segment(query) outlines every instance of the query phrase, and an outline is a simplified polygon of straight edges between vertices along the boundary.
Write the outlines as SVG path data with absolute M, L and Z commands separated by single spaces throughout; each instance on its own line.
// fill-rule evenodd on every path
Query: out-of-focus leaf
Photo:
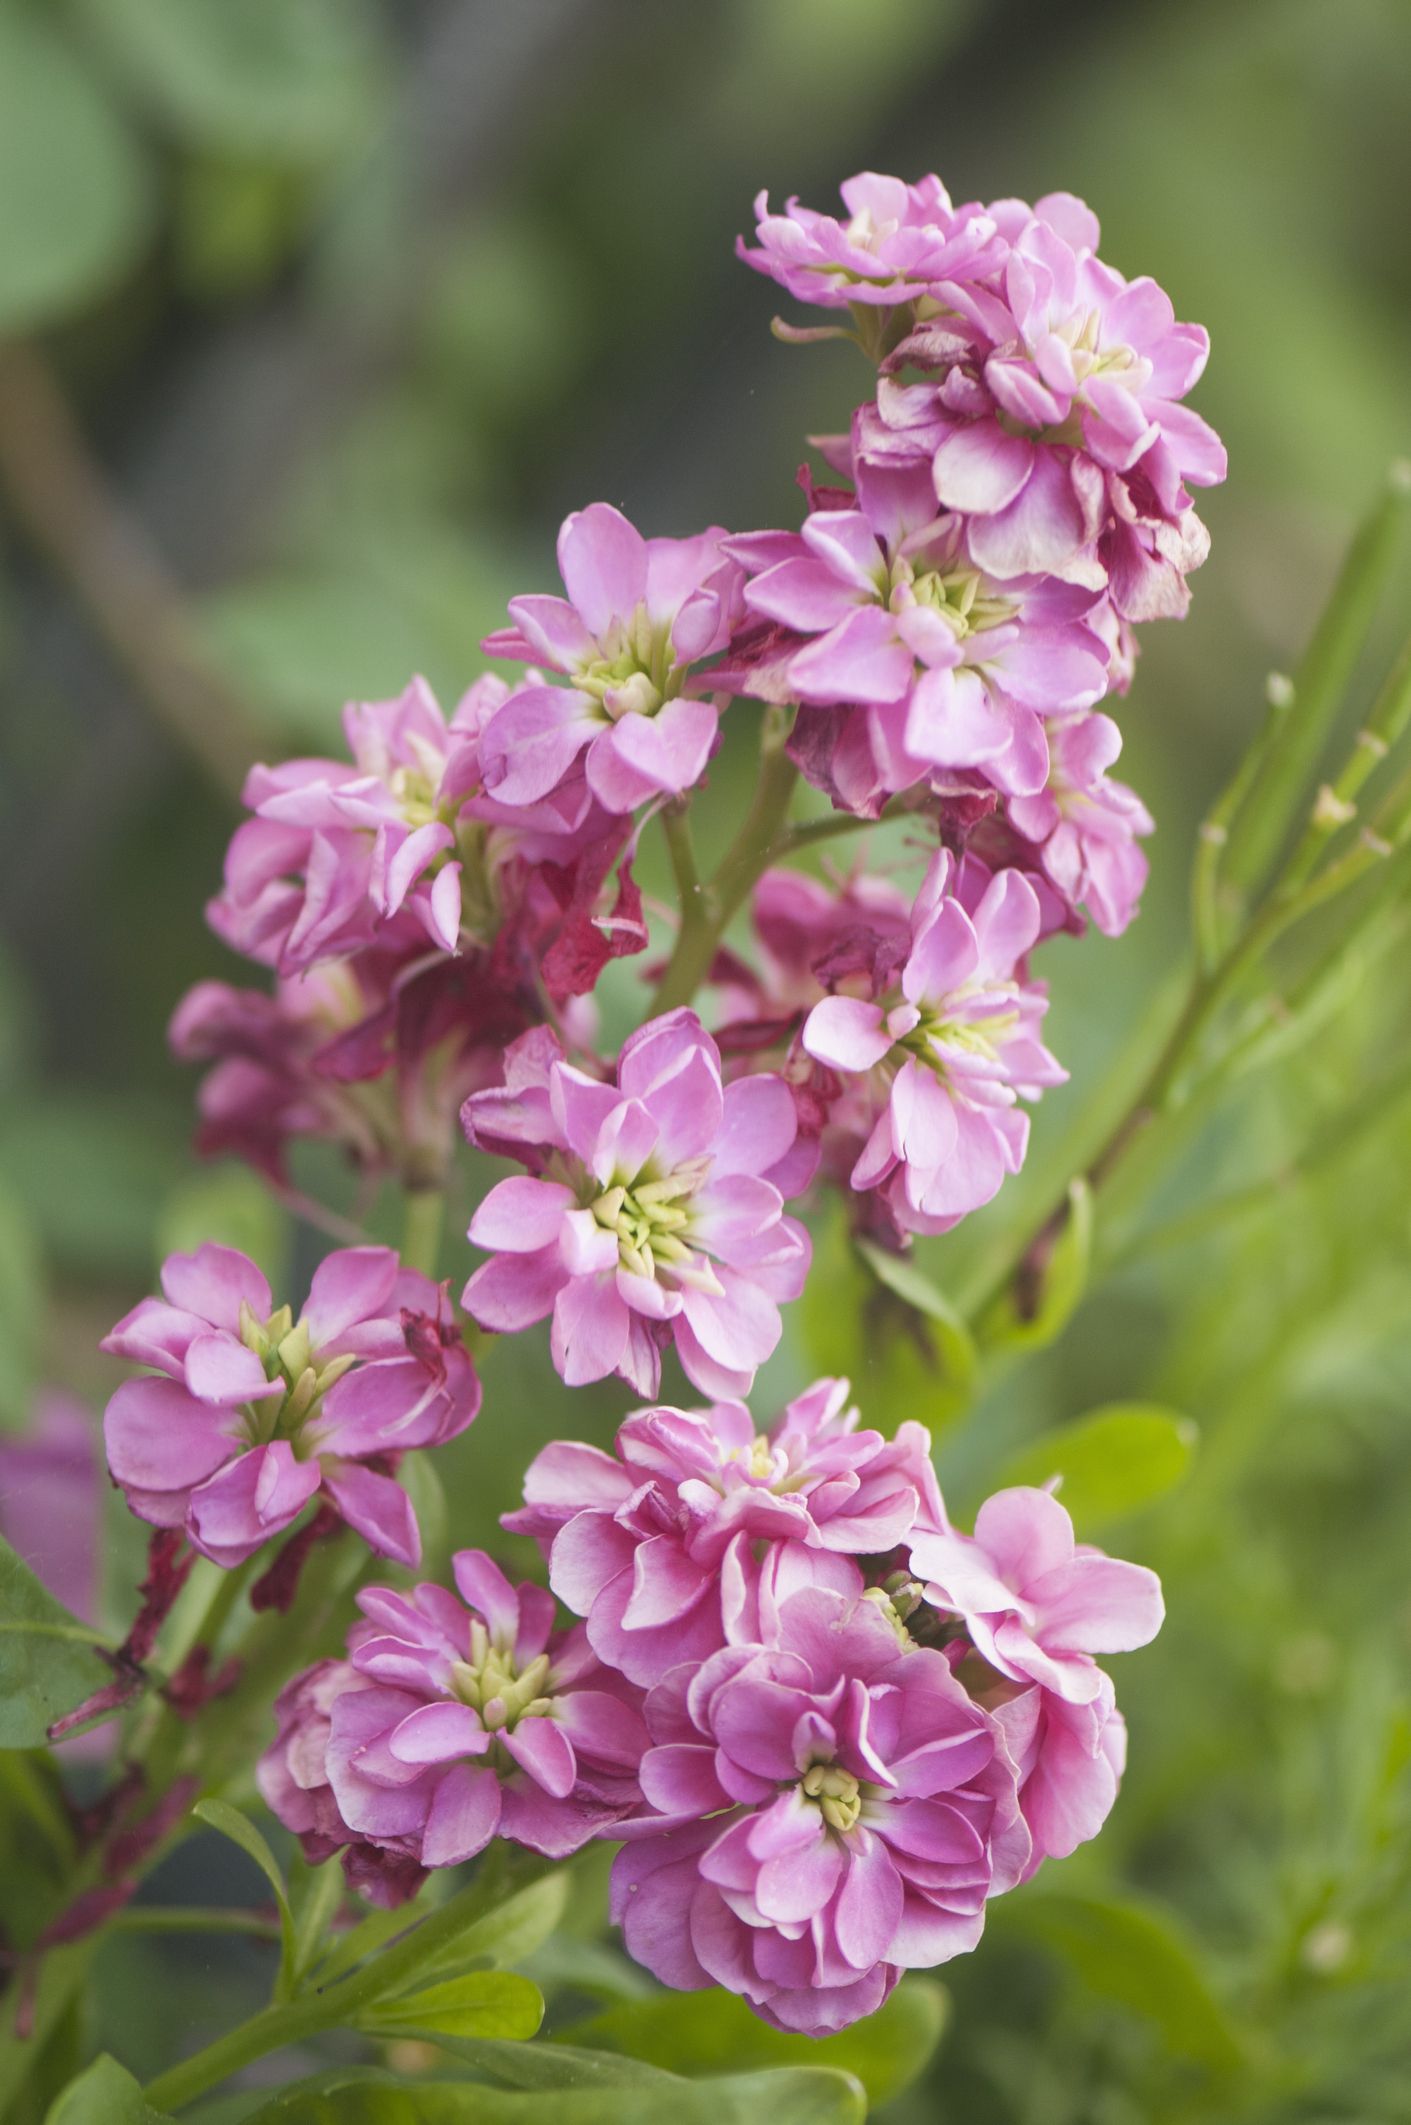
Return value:
M 657 2073 L 628 2061 L 614 2061 L 620 2077 L 585 2084 L 568 2079 L 533 2088 L 503 2088 L 472 2081 L 410 2081 L 371 2069 L 345 2068 L 286 2089 L 256 2113 L 250 2125 L 664 2125 L 761 2125 L 862 2125 L 866 2102 L 858 2083 L 829 2069 L 805 2068 L 695 2082 Z M 523 2046 L 526 2054 L 552 2048 Z
M 271 1887 L 280 1914 L 281 1944 L 280 1996 L 285 1996 L 292 1984 L 296 1956 L 294 1924 L 282 1871 L 264 1836 L 238 1809 L 216 1797 L 197 1802 L 192 1812 L 199 1819 L 237 1845 L 259 1868 Z
M 369 2007 L 358 2018 L 359 2026 L 374 2034 L 444 2034 L 458 2037 L 524 2041 L 536 2035 L 543 2018 L 544 2000 L 536 1985 L 514 1972 L 491 1970 L 469 1973 Z
M 444 1486 L 432 1453 L 413 1451 L 400 1464 L 398 1479 L 411 1500 L 421 1536 L 422 1548 L 420 1572 L 428 1580 L 440 1578 L 449 1557 L 449 1514 Z
M 132 261 L 147 232 L 150 206 L 146 170 L 135 142 L 76 53 L 45 23 L 39 9 L 0 7 L 0 334 L 25 333 L 72 313 L 106 291 Z
M 30 1224 L 15 1193 L 0 1185 L 0 1429 L 23 1426 L 29 1418 L 34 1388 L 40 1328 L 43 1316 L 43 1282 L 39 1252 Z
M 662 2068 L 695 2077 L 715 2072 L 723 2061 L 745 2070 L 808 2064 L 829 2067 L 857 2076 L 872 2107 L 886 2102 L 920 2076 L 940 2040 L 948 2011 L 948 1997 L 939 1984 L 912 1978 L 901 1985 L 879 2011 L 840 2033 L 816 2039 L 776 2031 L 759 2020 L 742 2000 L 726 1992 L 673 1993 L 616 2006 L 565 2033 L 577 2045 L 621 2052 Z
M 153 1237 L 161 1210 L 187 1167 L 182 1129 L 173 1129 L 169 1111 L 95 1093 L 37 1093 L 11 1103 L 0 1125 L 0 1175 L 32 1207 L 40 1241 L 57 1268 L 144 1282 L 150 1274 Z
M 1049 1251 L 1036 1267 L 1024 1272 L 1020 1292 L 1007 1291 L 979 1321 L 977 1333 L 982 1347 L 995 1350 L 1040 1348 L 1055 1340 L 1073 1316 L 1085 1293 L 1091 1261 L 1094 1220 L 1093 1193 L 1086 1181 L 1080 1178 L 1071 1182 L 1066 1215 Z
M 799 1307 L 798 1322 L 811 1364 L 819 1371 L 849 1378 L 868 1424 L 890 1435 L 904 1419 L 916 1418 L 937 1431 L 966 1409 L 973 1390 L 973 1354 L 969 1341 L 944 1299 L 910 1264 L 898 1265 L 916 1280 L 905 1294 L 892 1283 L 893 1258 L 874 1248 L 866 1262 L 848 1232 L 845 1214 L 839 1211 L 815 1234 L 814 1267 Z M 870 1257 L 887 1262 L 886 1281 Z M 924 1290 L 926 1303 L 917 1304 L 917 1289 Z
M 280 268 L 301 234 L 304 181 L 299 173 L 262 163 L 200 158 L 180 169 L 174 204 L 174 247 L 182 284 L 199 300 L 223 304 L 264 286 Z
M 294 1929 L 293 1979 L 296 1986 L 318 1958 L 332 1922 L 340 1907 L 345 1891 L 344 1876 L 337 1864 L 312 1865 L 296 1853 L 290 1865 L 288 1891 Z
M 1238 2070 L 1246 2055 L 1236 2029 L 1208 1983 L 1193 1949 L 1170 1913 L 1159 1906 L 1094 1897 L 1038 1893 L 1018 1898 L 1004 1908 L 1007 1920 L 1050 1945 L 1079 1979 L 1094 1991 L 1150 2019 L 1160 2030 L 1169 2051 L 1220 2074 Z
M 527 1971 L 545 1991 L 567 1990 L 601 2000 L 606 2004 L 655 1997 L 655 1983 L 636 1963 L 606 1942 L 579 1938 L 559 1930 L 537 1948 L 527 1962 Z
M 280 1290 L 284 1280 L 289 1235 L 286 1216 L 259 1178 L 247 1168 L 231 1161 L 195 1173 L 180 1184 L 165 1204 L 155 1234 L 158 1260 L 173 1252 L 189 1252 L 209 1241 L 239 1250 L 254 1259 L 265 1272 L 273 1288 Z
M 174 133 L 195 145 L 286 162 L 321 160 L 343 143 L 366 115 L 375 47 L 375 17 L 359 0 L 147 0 L 84 0 L 85 15 L 117 67 Z
M 113 1678 L 94 1649 L 95 1634 L 70 1614 L 47 1590 L 8 1544 L 0 1540 L 0 1748 L 31 1748 L 45 1745 L 48 1726 Z
M 169 2116 L 147 2105 L 138 2082 L 108 2054 L 102 2054 L 57 2097 L 46 2115 L 45 2125 L 160 2125 Z
M 895 1255 L 863 1238 L 856 1243 L 859 1252 L 879 1281 L 925 1319 L 949 1384 L 958 1395 L 968 1392 L 975 1378 L 977 1355 L 974 1341 L 961 1315 L 910 1257 Z
M 1082 1534 L 1155 1501 L 1184 1479 L 1198 1437 L 1195 1424 L 1157 1404 L 1108 1404 L 1071 1424 L 1051 1431 L 1007 1460 L 990 1487 L 997 1489 L 1020 1485 L 1043 1486 L 1056 1476 L 1062 1477 L 1059 1496 Z

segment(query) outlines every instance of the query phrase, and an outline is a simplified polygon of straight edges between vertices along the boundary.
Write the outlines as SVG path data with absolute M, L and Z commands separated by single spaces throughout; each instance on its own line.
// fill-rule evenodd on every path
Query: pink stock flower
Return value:
M 544 1448 L 526 1472 L 524 1508 L 504 1518 L 506 1528 L 535 1536 L 549 1553 L 551 1586 L 570 1609 L 586 1618 L 589 1639 L 600 1658 L 638 1683 L 653 1683 L 680 1660 L 705 1658 L 728 1639 L 752 1635 L 792 1578 L 815 1579 L 833 1558 L 891 1551 L 918 1524 L 940 1524 L 941 1510 L 924 1427 L 907 1421 L 892 1441 L 858 1426 L 846 1381 L 823 1379 L 791 1402 L 769 1432 L 758 1432 L 745 1405 L 731 1400 L 694 1413 L 663 1407 L 636 1412 L 618 1429 L 615 1459 L 588 1445 L 563 1440 Z M 841 1590 L 861 1586 L 851 1566 L 830 1577 Z
M 759 248 L 753 250 L 737 238 L 737 256 L 801 301 L 834 309 L 854 304 L 895 305 L 929 294 L 938 282 L 987 276 L 1002 264 L 1006 247 L 988 213 L 974 204 L 955 209 L 942 182 L 932 174 L 913 184 L 868 172 L 848 179 L 840 188 L 847 221 L 802 207 L 792 196 L 782 214 L 769 213 L 767 191 L 760 191 L 755 202 Z
M 782 1333 L 777 1302 L 797 1297 L 806 1276 L 810 1243 L 801 1225 L 783 1214 L 785 1184 L 793 1194 L 808 1178 L 794 1154 L 798 1128 L 793 1098 L 781 1078 L 764 1073 L 723 1086 L 718 1050 L 693 1013 L 683 1008 L 648 1022 L 626 1041 L 612 1086 L 570 1065 L 547 1030 L 527 1035 L 507 1052 L 505 1088 L 472 1095 L 462 1117 L 473 1143 L 521 1160 L 534 1172 L 496 1184 L 474 1215 L 469 1237 L 494 1255 L 468 1281 L 462 1303 L 480 1324 L 513 1333 L 553 1314 L 552 1351 L 558 1371 L 570 1386 L 618 1374 L 646 1396 L 657 1392 L 662 1344 L 673 1342 L 688 1376 L 706 1394 L 744 1393 Z
M 1137 839 L 1154 831 L 1154 822 L 1135 792 L 1106 773 L 1121 751 L 1121 733 L 1109 716 L 1094 713 L 1053 719 L 1048 728 L 1050 768 L 1046 787 L 1036 795 L 1010 798 L 1006 810 L 1009 824 L 1031 847 L 1039 869 L 1071 909 L 1085 908 L 1098 928 L 1109 937 L 1121 934 L 1135 916 L 1150 867 Z M 976 843 L 982 854 L 986 847 L 983 832 Z
M 1095 257 L 1097 222 L 1079 201 L 1052 194 L 1013 235 L 1004 275 L 989 287 L 953 285 L 946 295 L 951 314 L 920 324 L 884 361 L 877 402 L 859 416 L 855 441 L 858 456 L 929 460 L 939 502 L 967 518 L 967 546 L 975 562 L 1001 578 L 1039 572 L 1109 591 L 1127 618 L 1157 617 L 1185 610 L 1185 575 L 1205 558 L 1208 542 L 1186 487 L 1218 484 L 1225 477 L 1225 454 L 1206 423 L 1179 402 L 1200 377 L 1209 341 L 1200 327 L 1176 324 L 1167 296 L 1148 278 L 1129 283 Z
M 998 1674 L 1020 1684 L 1035 1683 L 1071 1704 L 1091 1704 L 1102 1695 L 1103 1679 L 1091 1656 L 1135 1649 L 1155 1638 L 1164 1614 L 1157 1576 L 1146 1568 L 1109 1557 L 1091 1546 L 1076 1544 L 1070 1514 L 1047 1490 L 1019 1487 L 996 1493 L 981 1506 L 971 1537 L 947 1526 L 919 1532 L 912 1540 L 910 1569 L 932 1607 L 960 1618 L 976 1651 Z
M 567 518 L 560 533 L 557 556 L 568 599 L 530 594 L 510 601 L 511 628 L 485 638 L 486 653 L 534 661 L 567 676 L 568 687 L 545 684 L 534 674 L 488 720 L 483 745 L 486 788 L 504 805 L 526 805 L 546 799 L 581 767 L 592 793 L 608 812 L 625 813 L 653 798 L 686 790 L 698 782 L 717 739 L 719 708 L 692 692 L 691 670 L 726 647 L 737 618 L 741 573 L 725 551 L 719 526 L 686 540 L 644 539 L 618 510 L 600 502 Z
M 562 779 L 546 803 L 511 809 L 485 793 L 484 735 L 507 697 L 504 682 L 487 674 L 468 691 L 447 723 L 424 680 L 417 679 L 394 701 L 348 705 L 343 718 L 353 762 L 307 758 L 252 770 L 243 797 L 255 816 L 237 828 L 227 855 L 224 890 L 207 908 L 212 929 L 234 949 L 288 975 L 371 948 L 455 952 L 463 942 L 488 944 L 503 917 L 500 873 L 518 857 L 537 862 L 576 862 L 585 848 L 611 838 L 614 858 L 623 839 L 615 823 L 597 810 L 581 773 Z
M 632 1955 L 666 1984 L 686 1991 L 718 1983 L 743 1996 L 775 2026 L 821 2036 L 877 2009 L 907 1968 L 930 1968 L 976 1945 L 988 1897 L 1011 1886 L 1028 1862 L 1030 1840 L 1017 1808 L 1014 1771 L 994 1720 L 969 1700 L 940 1651 L 905 1646 L 879 1605 L 823 1587 L 808 1587 L 783 1600 L 770 1646 L 727 1646 L 700 1666 L 678 1665 L 649 1693 L 645 1710 L 653 1744 L 640 1766 L 643 1794 L 658 1814 L 618 1828 L 628 1840 L 613 1865 L 612 1910 Z
M 443 1587 L 424 1583 L 408 1594 L 372 1587 L 357 1596 L 366 1621 L 351 1636 L 348 1662 L 325 1664 L 285 1692 L 283 1731 L 260 1767 L 261 1790 L 273 1811 L 303 1839 L 308 1857 L 323 1858 L 341 1843 L 363 1848 L 367 1878 L 386 1862 L 395 1892 L 410 1871 L 460 1864 L 499 1836 L 561 1859 L 629 1813 L 639 1800 L 636 1772 L 647 1742 L 637 1695 L 595 1661 L 581 1627 L 555 1632 L 553 1596 L 533 1585 L 512 1586 L 484 1552 L 466 1550 L 452 1559 L 458 1599 Z
M 1087 1703 L 1075 1703 L 1035 1683 L 1023 1689 L 1009 1682 L 979 1692 L 976 1699 L 994 1715 L 1018 1772 L 1019 1803 L 1034 1847 L 1023 1875 L 1027 1880 L 1047 1858 L 1063 1858 L 1097 1835 L 1111 1811 L 1126 1763 L 1126 1723 L 1116 1706 L 1111 1681 L 1103 1674 L 1097 1696 Z
M 858 458 L 856 509 L 816 510 L 797 535 L 768 533 L 732 540 L 729 547 L 753 573 L 744 595 L 751 610 L 799 638 L 796 648 L 777 640 L 771 655 L 769 694 L 784 690 L 808 709 L 842 704 L 863 727 L 854 740 L 871 754 L 866 790 L 858 792 L 858 809 L 873 808 L 876 792 L 909 789 L 936 769 L 979 768 L 995 787 L 1012 795 L 1042 790 L 1049 769 L 1043 717 L 1092 705 L 1107 690 L 1107 644 L 1088 622 L 1098 599 L 1090 589 L 1032 576 L 1001 581 L 970 560 L 961 517 L 937 517 L 931 477 L 924 465 L 883 466 Z
M 268 1282 L 253 1262 L 235 1250 L 209 1244 L 162 1266 L 163 1298 L 146 1298 L 102 1341 L 103 1350 L 157 1370 L 123 1384 L 109 1402 L 104 1424 L 109 1470 L 138 1517 L 158 1526 L 183 1528 L 193 1546 L 222 1566 L 235 1566 L 292 1523 L 317 1493 L 380 1553 L 413 1564 L 420 1555 L 420 1537 L 411 1503 L 396 1481 L 373 1465 L 406 1449 L 438 1445 L 466 1428 L 479 1410 L 480 1385 L 450 1315 L 445 1291 L 380 1247 L 356 1247 L 328 1255 L 313 1277 L 308 1304 L 296 1323 L 288 1305 L 275 1310 Z
M 854 1189 L 882 1188 L 903 1230 L 942 1232 L 993 1197 L 1007 1174 L 1019 1170 L 1027 1144 L 1027 1119 L 1015 1105 L 1067 1076 L 1037 1038 L 1048 1000 L 1042 986 L 1027 979 L 1022 967 L 1040 931 L 1040 906 L 1033 888 L 1017 870 L 991 874 L 971 858 L 959 867 L 944 849 L 931 863 L 914 911 L 911 948 L 897 988 L 875 1001 L 835 994 L 816 1005 L 804 1025 L 803 1045 L 817 1060 L 842 1073 L 872 1073 L 883 1103 L 851 1177 Z

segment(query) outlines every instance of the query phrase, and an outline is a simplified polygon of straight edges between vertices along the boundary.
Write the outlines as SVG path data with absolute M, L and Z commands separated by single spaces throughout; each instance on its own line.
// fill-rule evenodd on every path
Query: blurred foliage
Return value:
M 1185 626 L 1149 629 L 1124 724 L 1127 773 L 1160 818 L 1147 910 L 1128 936 L 1051 946 L 1052 1040 L 1074 1077 L 1038 1114 L 1029 1168 L 997 1207 L 918 1255 L 910 1291 L 880 1283 L 832 1228 L 819 1232 L 819 1270 L 760 1391 L 764 1408 L 822 1368 L 851 1370 L 869 1419 L 932 1423 L 947 1495 L 967 1507 L 998 1479 L 1064 1472 L 1080 1528 L 1163 1571 L 1170 1617 L 1158 1646 L 1118 1669 L 1133 1761 L 1103 1841 L 999 1907 L 982 1950 L 945 1973 L 956 2007 L 933 2070 L 877 2113 L 894 2125 L 1369 2125 L 1411 2116 L 1410 1614 L 1405 1579 L 1411 1101 L 1383 1082 L 1407 1055 L 1404 923 L 1331 958 L 1321 1014 L 1214 1114 L 1197 1103 L 1162 1166 L 1141 1159 L 1098 1204 L 1086 1287 L 1072 1258 L 1050 1271 L 1043 1335 L 1009 1357 L 964 1423 L 976 1355 L 955 1306 L 981 1293 L 1006 1232 L 1044 1211 L 1133 1080 L 1128 1044 L 1161 1011 L 1183 942 L 1193 828 L 1258 723 L 1265 669 L 1297 660 L 1356 514 L 1407 447 L 1411 17 L 1400 0 L 977 7 L 962 0 L 721 0 L 690 7 L 593 0 L 0 0 L 0 335 L 35 337 L 75 406 L 107 483 L 182 584 L 205 653 L 241 702 L 249 757 L 324 744 L 344 696 L 387 694 L 418 667 L 453 701 L 513 588 L 548 584 L 559 517 L 600 494 L 659 531 L 792 520 L 802 435 L 838 427 L 862 380 L 846 351 L 782 349 L 766 333 L 772 293 L 729 256 L 760 185 L 823 203 L 849 168 L 940 169 L 958 198 L 1071 187 L 1098 206 L 1114 262 L 1155 273 L 1215 340 L 1199 403 L 1230 443 L 1231 479 L 1207 509 L 1215 543 Z M 189 1081 L 165 1060 L 164 1021 L 191 980 L 242 977 L 201 924 L 234 811 L 134 674 L 110 659 L 83 585 L 38 552 L 0 479 L 0 1320 L 0 1414 L 14 1423 L 40 1377 L 102 1399 L 112 1380 L 95 1340 L 146 1287 L 157 1252 L 204 1229 L 305 1277 L 321 1242 L 229 1168 L 192 1177 Z M 132 1939 L 105 1948 L 86 2008 L 69 2005 L 87 1950 L 50 1957 L 36 2007 L 42 2071 L 18 2097 L 13 2037 L 0 2039 L 0 2104 L 25 2125 L 99 2042 L 149 2073 L 253 2007 L 269 1969 L 255 1947 Z M 439 1458 L 447 1546 L 484 1539 L 566 1406 L 537 1339 L 488 1353 L 485 1418 Z M 555 2034 L 586 2018 L 676 2011 L 635 1998 L 591 1917 L 531 1959 Z M 549 2090 L 544 2116 L 756 2117 L 759 2092 L 747 2078 Z M 412 2116 L 386 2075 L 277 2101 L 271 2117 Z M 34 1827 L 54 1811 L 44 1778 L 6 1796 L 8 1893 L 49 1863 Z M 1404 550 L 1338 728 L 1355 731 L 1411 602 Z M 157 1898 L 207 1902 L 242 1859 L 202 1837 L 157 1876 Z M 767 2098 L 772 2119 L 859 2115 L 854 2082 L 792 2073 Z M 485 2047 L 444 2115 L 528 2115 Z M 744 710 L 703 824 L 706 856 L 752 769 Z M 125 1623 L 141 1547 L 115 1512 L 106 1606 Z M 130 2095 L 101 2065 L 58 2117 L 125 2116 Z M 575 1396 L 573 1428 L 602 1439 L 626 1404 L 612 1387 Z M 637 1007 L 636 972 L 617 965 L 604 992 L 609 1032 Z M 315 1154 L 299 1185 L 348 1209 L 348 1184 Z M 1376 1087 L 1376 1131 L 1349 1130 L 1340 1110 L 1351 1086 Z M 253 2115 L 259 2094 L 209 2106 L 211 2119 Z M 469 1259 L 452 1229 L 442 1268 L 458 1280 Z M 649 845 L 642 874 L 660 899 L 668 872 Z

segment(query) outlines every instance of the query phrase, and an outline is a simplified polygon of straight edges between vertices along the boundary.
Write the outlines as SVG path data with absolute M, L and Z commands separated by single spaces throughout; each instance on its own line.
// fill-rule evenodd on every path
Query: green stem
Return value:
M 765 712 L 759 775 L 752 803 L 736 837 L 707 885 L 697 883 L 695 895 L 682 911 L 682 922 L 674 949 L 651 1006 L 652 1017 L 689 1003 L 707 974 L 724 931 L 758 879 L 785 846 L 782 832 L 798 774 L 786 751 L 792 713 L 772 707 Z
M 110 1924 L 113 1931 L 131 1934 L 157 1935 L 170 1934 L 226 1934 L 237 1935 L 278 1944 L 282 1936 L 279 1921 L 262 1919 L 252 1912 L 212 1907 L 158 1906 L 129 1907 L 115 1914 Z
M 445 1190 L 429 1187 L 415 1187 L 407 1189 L 401 1258 L 404 1265 L 434 1279 L 438 1262 L 445 1209 Z
M 381 1998 L 394 1996 L 459 1934 L 509 1893 L 502 1875 L 494 1880 L 477 1879 L 452 1896 L 405 1935 L 340 1983 L 260 2013 L 152 2081 L 144 2092 L 151 2107 L 163 2111 L 177 2110 L 263 2056 L 354 2020 L 361 2010 Z M 551 1862 L 531 1858 L 517 1871 L 513 1885 L 516 1890 L 550 1869 Z
M 1243 756 L 1235 772 L 1200 825 L 1192 870 L 1192 925 L 1202 968 L 1209 970 L 1217 963 L 1222 949 L 1223 910 L 1221 904 L 1222 863 L 1231 828 L 1280 741 L 1294 698 L 1292 682 L 1282 673 L 1271 673 L 1266 683 L 1267 713 L 1258 736 Z

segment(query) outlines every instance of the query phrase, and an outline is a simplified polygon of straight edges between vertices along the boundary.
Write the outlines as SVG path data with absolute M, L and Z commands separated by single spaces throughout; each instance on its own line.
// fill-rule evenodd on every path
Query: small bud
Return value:
M 1356 806 L 1338 797 L 1332 787 L 1325 783 L 1320 787 L 1312 811 L 1313 823 L 1323 831 L 1330 832 L 1347 823 L 1356 816 Z
M 1295 689 L 1292 679 L 1280 672 L 1270 672 L 1266 678 L 1265 693 L 1269 706 L 1277 710 L 1286 710 L 1292 707 L 1295 696 Z

